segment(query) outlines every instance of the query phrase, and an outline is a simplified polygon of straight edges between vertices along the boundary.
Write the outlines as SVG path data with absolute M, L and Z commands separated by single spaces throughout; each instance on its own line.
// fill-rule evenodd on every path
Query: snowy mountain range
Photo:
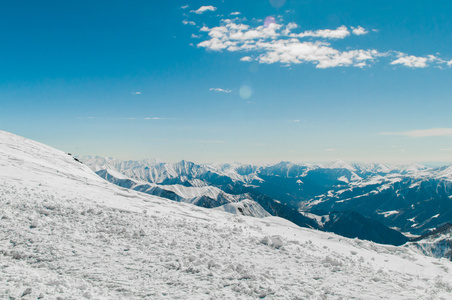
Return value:
M 394 229 L 410 237 L 421 235 L 452 220 L 452 166 L 430 168 L 417 164 L 402 166 L 390 166 L 382 164 L 350 164 L 339 160 L 329 164 L 299 164 L 283 162 L 273 165 L 225 164 L 197 164 L 185 161 L 177 163 L 165 163 L 148 160 L 142 161 L 119 161 L 111 158 L 93 157 L 82 157 L 81 160 L 102 177 L 123 187 L 131 188 L 178 201 L 188 202 L 207 207 L 215 207 L 247 199 L 258 203 L 272 215 L 284 217 L 301 226 L 331 231 L 349 237 L 357 237 L 397 245 L 405 243 L 407 239 L 400 235 L 388 240 L 387 227 Z M 342 223 L 348 220 L 349 226 L 336 224 L 340 212 Z M 178 197 L 169 195 L 175 188 L 179 190 Z M 335 224 L 326 224 L 322 219 L 336 220 Z M 186 187 L 183 193 L 179 187 Z M 362 230 L 355 230 L 359 224 Z M 334 214 L 335 218 L 330 218 L 330 214 Z
M 349 239 L 333 234 L 298 226 L 284 219 L 270 216 L 252 217 L 228 213 L 229 203 L 221 209 L 208 209 L 170 200 L 119 186 L 108 182 L 64 152 L 0 130 L 0 292 L 3 298 L 12 299 L 245 299 L 368 299 L 375 298 L 420 299 L 447 299 L 452 291 L 452 263 L 445 259 L 439 259 L 423 255 L 418 249 L 408 245 L 400 247 L 378 244 L 358 239 Z M 254 213 L 247 200 L 241 200 L 248 205 L 250 215 Z

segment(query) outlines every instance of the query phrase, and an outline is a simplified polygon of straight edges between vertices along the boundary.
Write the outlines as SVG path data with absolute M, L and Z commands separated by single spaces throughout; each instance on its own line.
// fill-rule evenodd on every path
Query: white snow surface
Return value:
M 400 213 L 400 212 L 396 210 L 391 210 L 393 211 L 380 212 L 379 214 L 383 215 L 386 218 L 392 215 L 395 215 Z
M 438 177 L 447 179 L 452 180 L 452 166 L 449 167 L 444 170 L 439 172 Z
M 106 171 L 110 177 L 117 179 L 128 179 L 132 184 L 130 189 L 144 192 L 151 195 L 159 196 L 159 194 L 153 194 L 153 190 L 157 188 L 159 189 L 173 192 L 180 197 L 179 201 L 188 203 L 195 204 L 199 201 L 201 197 L 205 196 L 218 201 L 221 197 L 221 204 L 228 201 L 232 203 L 248 199 L 247 194 L 237 195 L 229 194 L 216 187 L 204 185 L 190 186 L 188 187 L 180 184 L 166 185 L 161 185 L 153 183 L 144 182 L 129 178 L 117 172 L 118 171 L 107 169 Z M 257 213 L 256 217 L 264 217 L 260 210 L 264 210 L 258 203 L 254 203 L 260 208 L 251 210 L 247 209 L 247 213 L 254 211 Z M 143 191 L 142 186 L 148 187 Z M 103 174 L 101 177 L 106 178 Z M 115 182 L 110 180 L 110 182 L 116 183 Z
M 342 181 L 346 183 L 349 183 L 349 181 L 346 176 L 342 176 L 337 179 L 340 181 Z
M 434 233 L 429 236 L 425 237 L 420 240 L 413 242 L 407 243 L 408 247 L 414 248 L 415 250 L 419 251 L 424 254 L 434 257 L 446 257 L 450 259 L 452 258 L 452 231 L 450 227 L 445 230 L 441 230 L 441 232 Z
M 221 192 L 222 194 L 222 192 L 219 188 L 211 186 L 191 187 L 184 186 L 179 184 L 175 184 L 173 185 L 154 185 L 166 190 L 172 191 L 174 192 L 181 197 L 186 198 L 193 198 L 197 197 L 206 196 L 216 199 Z
M 59 150 L 1 131 L 0 132 L 0 298 L 33 299 L 309 299 L 449 299 L 452 292 L 452 264 L 446 260 L 427 257 L 406 247 L 387 246 L 299 227 L 288 221 L 277 217 L 257 218 L 235 215 L 176 202 L 121 188 L 103 180 L 89 169 Z
M 230 213 L 237 215 L 251 216 L 260 218 L 269 217 L 271 216 L 260 204 L 252 200 L 246 199 L 236 203 L 230 203 L 223 205 L 219 207 L 213 208 L 214 210 L 218 210 Z
M 357 169 L 350 164 L 341 160 L 336 160 L 336 161 L 328 165 L 328 168 L 337 169 L 347 169 L 353 172 Z
M 115 170 L 133 179 L 153 183 L 161 183 L 167 179 L 180 178 L 192 182 L 193 180 L 189 178 L 205 174 L 209 172 L 215 173 L 221 176 L 227 176 L 232 180 L 247 183 L 254 180 L 263 181 L 255 174 L 243 175 L 239 175 L 236 169 L 242 165 L 237 163 L 235 164 L 204 164 L 198 165 L 184 160 L 176 163 L 166 163 L 155 160 L 148 159 L 139 161 L 123 161 L 112 158 L 107 158 L 96 156 L 86 156 L 78 158 L 94 171 L 105 170 Z M 197 186 L 196 182 L 191 183 Z

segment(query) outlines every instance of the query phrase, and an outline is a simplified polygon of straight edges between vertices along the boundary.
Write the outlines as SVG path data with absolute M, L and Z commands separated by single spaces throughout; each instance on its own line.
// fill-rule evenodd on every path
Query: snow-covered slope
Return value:
M 273 217 L 258 219 L 206 209 L 124 189 L 107 182 L 65 153 L 32 141 L 0 131 L 0 291 L 3 298 L 38 299 L 323 299 L 442 299 L 447 299 L 452 291 L 452 266 L 449 261 L 426 257 L 406 247 L 384 246 L 365 241 L 343 238 L 336 235 L 299 227 L 284 219 Z
M 107 169 L 103 169 L 96 172 L 96 174 L 110 182 L 122 187 L 161 197 L 180 202 L 190 203 L 199 206 L 207 208 L 213 208 L 232 203 L 237 203 L 246 200 L 254 202 L 254 206 L 260 209 L 248 210 L 246 215 L 253 216 L 252 212 L 256 212 L 256 217 L 262 217 L 262 211 L 266 211 L 258 204 L 250 199 L 249 195 L 245 194 L 241 195 L 234 195 L 226 193 L 217 187 L 205 185 L 193 186 L 185 186 L 180 184 L 166 185 L 158 185 L 154 183 L 149 183 L 137 181 L 126 176 L 114 170 Z
M 264 210 L 260 204 L 252 200 L 244 200 L 234 203 L 228 203 L 214 209 L 227 212 L 238 215 L 241 215 L 261 218 L 272 216 L 266 211 Z
M 410 246 L 420 250 L 423 254 L 439 258 L 447 258 L 452 261 L 452 224 L 447 223 L 442 226 L 436 229 L 431 232 L 413 240 L 409 245 Z
M 206 164 L 196 164 L 185 160 L 175 163 L 167 163 L 154 160 L 128 161 L 123 161 L 110 158 L 84 156 L 79 158 L 84 163 L 89 166 L 93 171 L 108 170 L 115 170 L 132 179 L 151 183 L 166 184 L 170 184 L 179 183 L 187 185 L 196 186 L 200 183 L 200 179 L 218 181 L 226 183 L 240 182 L 245 183 L 251 180 L 259 180 L 254 173 L 248 174 L 239 174 L 239 171 L 245 169 L 239 164 L 235 165 L 227 164 L 212 165 Z M 249 171 L 254 172 L 254 168 Z
M 183 185 L 204 195 L 197 198 L 184 198 L 184 202 L 197 203 L 202 206 L 212 207 L 243 200 L 231 196 L 243 195 L 247 198 L 258 202 L 258 196 L 263 195 L 282 204 L 281 209 L 289 208 L 323 214 L 338 211 L 354 211 L 368 218 L 379 221 L 388 227 L 396 229 L 408 235 L 420 235 L 446 222 L 452 222 L 452 167 L 430 168 L 417 164 L 394 166 L 387 166 L 380 163 L 348 163 L 341 161 L 320 165 L 281 162 L 273 165 L 243 165 L 238 163 L 224 164 L 197 164 L 184 161 L 174 164 L 170 164 L 148 160 L 142 161 L 121 161 L 97 157 L 83 157 L 83 161 L 104 178 L 99 172 L 114 172 L 153 184 L 163 185 L 167 187 Z M 159 187 L 145 192 L 175 200 L 173 194 L 164 192 Z M 273 215 L 284 216 L 300 225 L 307 222 L 298 223 L 296 215 L 284 213 L 272 213 L 270 209 L 261 203 L 264 208 Z M 223 191 L 219 201 L 201 190 L 208 191 L 208 187 Z M 346 232 L 349 237 L 355 233 L 352 231 Z

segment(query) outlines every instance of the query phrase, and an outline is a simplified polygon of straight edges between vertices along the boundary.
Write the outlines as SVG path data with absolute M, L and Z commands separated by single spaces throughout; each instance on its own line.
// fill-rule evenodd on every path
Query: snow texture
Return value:
M 4 132 L 0 133 L 0 298 L 14 299 L 270 299 L 449 299 L 452 292 L 452 264 L 446 260 L 427 257 L 407 247 L 385 246 L 299 227 L 288 221 L 277 217 L 255 218 L 231 214 L 176 202 L 121 188 L 105 181 L 67 154 L 35 142 Z

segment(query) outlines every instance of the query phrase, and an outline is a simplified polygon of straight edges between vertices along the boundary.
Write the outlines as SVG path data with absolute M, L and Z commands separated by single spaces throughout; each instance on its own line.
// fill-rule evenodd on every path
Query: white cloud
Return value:
M 300 38 L 313 37 L 331 39 L 343 39 L 351 34 L 350 33 L 347 27 L 343 25 L 335 29 L 325 29 L 312 31 L 312 30 L 305 31 L 297 34 L 292 32 L 293 29 L 298 28 L 298 24 L 291 22 L 287 24 L 282 32 L 282 34 L 289 37 Z
M 131 94 L 136 95 L 140 95 L 143 93 L 138 91 L 136 92 L 131 92 Z
M 234 12 L 230 13 L 230 15 L 239 15 L 242 13 L 238 12 Z
M 209 5 L 210 6 L 201 6 L 199 9 L 190 11 L 193 12 L 197 14 L 201 14 L 207 11 L 216 11 L 217 8 L 213 6 Z
M 185 25 L 193 25 L 193 26 L 197 24 L 193 21 L 184 20 L 181 22 Z
M 218 92 L 231 93 L 232 91 L 233 90 L 218 88 L 210 88 L 209 90 L 211 91 Z
M 181 6 L 181 9 L 185 9 L 189 7 L 188 3 L 187 5 L 185 5 Z
M 400 64 L 408 67 L 417 68 L 424 68 L 428 66 L 427 64 L 428 58 L 424 57 L 418 57 L 410 55 L 405 55 L 391 62 L 391 66 L 392 65 Z
M 346 26 L 341 26 L 336 29 L 328 29 L 312 31 L 306 31 L 299 34 L 292 34 L 289 36 L 293 37 L 297 37 L 301 38 L 306 37 L 318 37 L 322 38 L 339 39 L 343 39 L 348 36 L 350 35 L 350 33 Z
M 148 117 L 146 118 L 142 118 L 145 120 L 166 120 L 170 118 L 154 117 Z
M 302 41 L 301 39 L 307 37 L 329 39 L 341 39 L 351 34 L 345 25 L 333 30 L 328 29 L 313 31 L 306 31 L 298 34 L 292 33 L 292 30 L 298 27 L 295 23 L 290 23 L 286 26 L 279 24 L 271 24 L 267 27 L 262 25 L 253 28 L 249 25 L 235 22 L 236 20 L 227 19 L 222 21 L 222 25 L 217 27 L 209 28 L 204 26 L 200 31 L 208 33 L 208 38 L 197 45 L 199 47 L 215 51 L 248 52 L 253 51 L 262 52 L 255 59 L 261 63 L 272 64 L 272 63 L 297 64 L 309 62 L 315 64 L 317 68 L 325 68 L 341 66 L 350 66 L 363 67 L 377 58 L 384 55 L 375 50 L 357 50 L 341 51 L 333 48 L 330 43 L 323 41 Z M 240 61 L 252 61 L 251 56 L 244 56 Z
M 425 137 L 446 136 L 452 136 L 452 128 L 435 128 L 433 129 L 429 129 L 415 130 L 403 132 L 381 132 L 382 135 L 392 135 L 401 136 L 414 137 L 416 138 L 421 137 Z
M 360 26 L 356 27 L 358 28 L 352 27 L 351 26 L 352 30 L 352 33 L 355 35 L 363 35 L 368 33 L 368 31 L 367 30 Z
M 295 120 L 291 120 L 288 122 L 294 123 L 298 123 L 301 121 L 297 119 Z
M 253 58 L 249 56 L 245 56 L 241 58 L 240 61 L 250 62 L 253 61 Z
M 261 63 L 267 63 L 269 64 L 279 62 L 287 64 L 296 63 L 310 62 L 315 64 L 317 68 L 326 68 L 342 66 L 354 66 L 361 67 L 368 61 L 374 60 L 380 54 L 375 50 L 358 50 L 344 51 L 342 52 L 331 47 L 330 44 L 322 42 L 301 42 L 297 40 L 280 40 L 273 43 L 262 44 L 262 46 L 266 47 L 267 51 L 258 58 Z
M 297 23 L 291 22 L 289 23 L 285 26 L 285 29 L 281 32 L 285 35 L 290 35 L 293 28 L 294 29 L 298 27 Z
M 433 55 L 428 55 L 425 57 L 419 57 L 402 53 L 398 53 L 399 58 L 391 62 L 391 66 L 392 65 L 400 64 L 408 67 L 417 68 L 423 68 L 428 67 L 427 61 L 428 62 L 436 62 L 440 64 L 442 63 L 446 63 L 445 61 Z
M 347 27 L 343 25 L 334 29 L 325 29 L 301 31 L 295 32 L 299 27 L 296 23 L 291 22 L 287 24 L 270 23 L 265 26 L 259 21 L 254 19 L 248 22 L 245 18 L 223 19 L 219 26 L 209 28 L 205 25 L 199 30 L 203 35 L 204 40 L 198 43 L 196 47 L 214 51 L 244 52 L 253 54 L 244 56 L 239 60 L 247 62 L 254 60 L 267 64 L 280 63 L 288 66 L 294 64 L 312 63 L 318 68 L 328 68 L 344 66 L 351 66 L 361 68 L 369 66 L 381 58 L 386 57 L 391 60 L 390 65 L 401 65 L 414 68 L 423 68 L 433 65 L 439 67 L 446 64 L 452 68 L 452 60 L 447 61 L 433 55 L 428 55 L 424 57 L 419 57 L 395 51 L 381 52 L 375 49 L 369 49 L 351 48 L 343 45 L 341 49 L 335 47 L 331 44 L 337 40 L 346 38 L 352 35 L 364 35 L 370 32 L 361 26 L 355 27 Z M 374 33 L 378 30 L 368 29 Z M 255 22 L 262 24 L 255 26 Z
M 191 38 L 201 38 L 201 36 L 199 35 L 193 34 L 192 33 Z

